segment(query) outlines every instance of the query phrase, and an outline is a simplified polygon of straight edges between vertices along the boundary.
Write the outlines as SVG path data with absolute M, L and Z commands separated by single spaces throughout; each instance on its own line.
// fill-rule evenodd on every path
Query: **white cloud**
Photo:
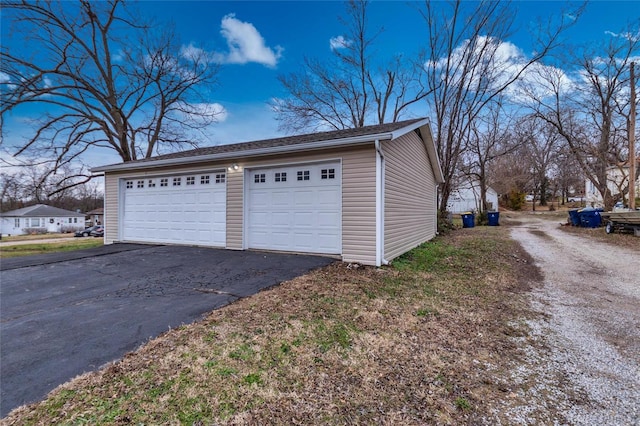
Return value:
M 190 45 L 182 46 L 180 50 L 180 56 L 190 61 L 194 61 L 204 57 L 209 56 L 209 54 L 202 49 L 193 45 L 193 43 L 188 44 Z
M 228 119 L 228 113 L 225 107 L 219 103 L 195 103 L 179 102 L 175 107 L 176 118 L 186 124 L 195 126 L 200 129 L 198 132 L 206 134 L 212 126 L 216 126 Z
M 224 106 L 219 103 L 193 103 L 189 104 L 184 104 L 182 108 L 185 113 L 192 114 L 196 116 L 202 116 L 215 117 L 215 122 L 223 122 L 228 118 L 228 113 Z
M 229 52 L 225 53 L 216 52 L 212 56 L 212 60 L 222 63 L 243 64 L 251 62 L 259 63 L 271 67 L 275 67 L 282 55 L 284 49 L 280 46 L 275 46 L 273 49 L 267 46 L 264 39 L 253 24 L 236 19 L 235 14 L 228 14 L 222 18 L 220 34 L 226 39 Z
M 341 35 L 339 35 L 339 36 L 331 38 L 329 44 L 330 42 L 330 49 L 333 50 L 341 49 L 349 47 L 353 42 L 352 40 L 345 39 L 345 37 Z
M 603 32 L 605 33 L 604 34 L 614 37 L 619 38 L 623 38 L 634 42 L 640 40 L 640 32 L 634 34 L 630 32 L 627 32 L 617 33 L 607 30 Z
M 505 94 L 517 101 L 525 101 L 531 95 L 542 98 L 552 95 L 558 86 L 562 92 L 575 89 L 575 81 L 561 69 L 540 63 L 529 64 L 530 59 L 516 44 L 485 36 L 480 36 L 476 41 L 475 45 L 471 46 L 471 40 L 466 40 L 454 49 L 450 58 L 442 58 L 424 63 L 425 68 L 433 70 L 444 70 L 447 65 L 452 66 L 454 70 L 450 76 L 450 83 L 454 85 L 458 83 L 466 84 L 472 90 L 479 89 L 488 83 L 491 87 L 496 88 L 503 86 L 519 74 L 517 82 L 506 89 Z M 462 64 L 473 54 L 476 59 L 484 57 L 474 69 L 473 75 L 463 75 L 464 69 Z

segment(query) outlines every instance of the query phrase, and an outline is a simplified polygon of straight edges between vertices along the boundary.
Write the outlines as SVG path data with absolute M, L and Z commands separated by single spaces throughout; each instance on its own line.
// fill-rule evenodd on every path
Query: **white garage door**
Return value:
M 341 254 L 341 168 L 339 162 L 251 170 L 247 172 L 248 203 L 248 224 L 247 235 L 249 248 L 332 254 Z
M 123 207 L 121 225 L 121 236 L 124 241 L 202 245 L 225 247 L 226 237 L 226 174 L 222 171 L 218 172 L 127 179 L 123 183 Z

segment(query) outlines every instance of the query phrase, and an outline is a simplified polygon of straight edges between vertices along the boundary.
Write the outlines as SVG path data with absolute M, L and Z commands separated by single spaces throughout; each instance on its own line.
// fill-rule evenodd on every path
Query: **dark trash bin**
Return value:
M 573 210 L 569 210 L 569 216 L 571 223 L 572 226 L 580 226 L 581 222 L 579 214 L 579 209 L 575 209 Z
M 472 212 L 462 213 L 463 228 L 473 228 L 475 225 L 475 216 Z
M 580 222 L 580 226 L 590 228 L 595 228 L 601 226 L 602 221 L 600 213 L 603 210 L 599 209 L 583 209 L 579 212 Z
M 488 219 L 488 225 L 491 226 L 499 226 L 499 212 L 489 212 L 487 213 Z

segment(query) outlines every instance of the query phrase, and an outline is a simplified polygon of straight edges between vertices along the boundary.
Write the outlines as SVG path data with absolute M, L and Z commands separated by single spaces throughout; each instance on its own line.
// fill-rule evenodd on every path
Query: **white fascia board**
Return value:
M 397 138 L 414 130 L 423 126 L 430 126 L 430 121 L 427 117 L 410 125 L 396 130 L 397 131 L 391 132 L 392 136 L 391 138 L 392 140 Z
M 388 133 L 374 134 L 341 139 L 320 141 L 305 143 L 237 151 L 214 154 L 172 158 L 138 163 L 122 163 L 96 167 L 91 169 L 91 173 L 100 172 L 119 171 L 134 170 L 181 164 L 186 164 L 246 157 L 269 155 L 291 152 L 322 149 L 345 146 L 364 144 L 369 143 L 373 144 L 375 140 L 389 140 L 394 138 L 393 133 L 387 132 Z

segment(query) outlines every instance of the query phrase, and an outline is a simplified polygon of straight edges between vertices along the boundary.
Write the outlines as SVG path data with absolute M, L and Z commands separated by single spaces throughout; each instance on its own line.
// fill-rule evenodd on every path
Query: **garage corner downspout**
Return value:
M 377 138 L 375 141 L 376 157 L 376 266 L 385 265 L 389 263 L 384 257 L 384 168 L 384 156 L 381 149 L 380 142 Z

